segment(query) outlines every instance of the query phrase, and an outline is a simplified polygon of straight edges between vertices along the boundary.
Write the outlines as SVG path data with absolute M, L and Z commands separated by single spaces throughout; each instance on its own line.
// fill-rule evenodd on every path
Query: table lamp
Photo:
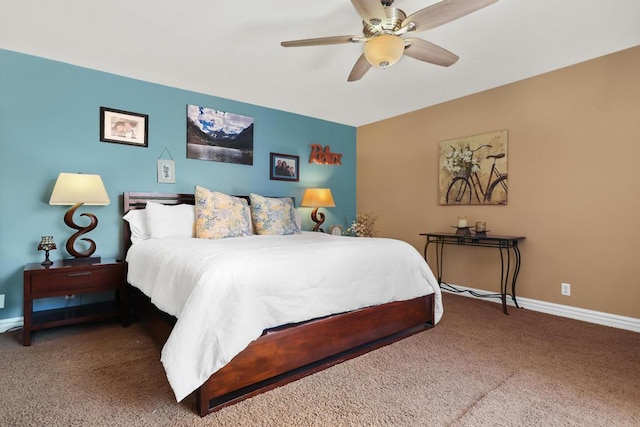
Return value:
M 56 250 L 57 248 L 52 236 L 42 236 L 41 241 L 38 246 L 38 250 L 45 250 L 45 260 L 40 264 L 44 266 L 49 266 L 54 263 L 49 259 L 49 252 L 52 250 Z
M 330 188 L 309 188 L 305 190 L 300 207 L 312 207 L 314 208 L 311 214 L 311 218 L 316 224 L 312 231 L 316 232 L 319 231 L 324 232 L 324 230 L 320 228 L 325 219 L 325 215 L 322 213 L 318 213 L 318 207 L 335 207 L 335 203 Z
M 98 223 L 97 217 L 91 213 L 82 213 L 81 216 L 87 216 L 90 220 L 90 224 L 86 226 L 81 226 L 73 222 L 73 215 L 78 208 L 83 205 L 109 205 L 110 201 L 100 176 L 98 175 L 75 173 L 60 173 L 54 186 L 49 203 L 51 205 L 69 205 L 73 206 L 67 212 L 64 217 L 65 224 L 69 227 L 78 230 L 68 240 L 66 244 L 66 251 L 76 259 L 66 260 L 73 264 L 73 261 L 82 262 L 84 261 L 91 262 L 99 261 L 100 257 L 90 257 L 96 251 L 96 245 L 93 240 L 86 238 L 80 239 L 89 243 L 89 248 L 83 252 L 75 249 L 75 241 L 82 235 L 96 228 Z

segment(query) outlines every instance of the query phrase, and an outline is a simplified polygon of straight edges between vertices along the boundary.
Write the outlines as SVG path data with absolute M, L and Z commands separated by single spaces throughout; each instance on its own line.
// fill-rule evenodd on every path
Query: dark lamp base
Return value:
M 53 261 L 50 260 L 49 255 L 49 250 L 46 250 L 45 253 L 45 260 L 40 264 L 44 266 L 49 266 L 53 264 Z
M 324 230 L 320 227 L 323 223 L 325 219 L 325 215 L 322 213 L 318 213 L 318 207 L 314 208 L 311 214 L 311 218 L 315 225 L 312 231 L 317 232 L 324 232 Z

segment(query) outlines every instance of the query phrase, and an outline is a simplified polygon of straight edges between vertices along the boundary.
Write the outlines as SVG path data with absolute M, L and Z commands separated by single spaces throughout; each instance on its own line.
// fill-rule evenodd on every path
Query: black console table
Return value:
M 471 291 L 466 291 L 477 297 L 501 297 L 504 314 L 508 314 L 507 307 L 507 295 L 510 295 L 516 307 L 520 308 L 517 302 L 516 295 L 516 283 L 520 268 L 521 262 L 521 257 L 518 242 L 525 239 L 525 237 L 519 236 L 501 236 L 473 234 L 431 233 L 421 233 L 420 236 L 426 236 L 427 240 L 424 249 L 424 253 L 425 261 L 427 258 L 427 249 L 430 243 L 436 243 L 436 271 L 437 279 L 441 286 L 444 285 L 449 287 L 458 292 L 465 292 L 454 288 L 442 281 L 443 258 L 445 245 L 459 245 L 479 247 L 489 247 L 498 248 L 500 252 L 501 266 L 501 290 L 500 294 L 481 294 Z M 508 287 L 510 281 L 512 292 L 508 293 Z

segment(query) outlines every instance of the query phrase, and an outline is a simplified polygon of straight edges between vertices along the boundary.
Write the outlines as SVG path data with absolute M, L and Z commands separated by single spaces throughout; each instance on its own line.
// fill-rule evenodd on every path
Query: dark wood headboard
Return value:
M 123 212 L 125 214 L 131 210 L 138 209 L 145 209 L 147 201 L 149 201 L 170 205 L 185 204 L 195 204 L 195 199 L 194 194 L 176 193 L 135 192 L 127 192 L 123 194 L 124 199 Z

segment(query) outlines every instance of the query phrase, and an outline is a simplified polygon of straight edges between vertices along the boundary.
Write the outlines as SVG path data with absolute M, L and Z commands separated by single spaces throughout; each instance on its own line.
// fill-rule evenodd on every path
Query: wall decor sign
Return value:
M 187 158 L 212 161 L 252 165 L 253 159 L 254 119 L 246 116 L 194 105 L 187 105 Z
M 100 141 L 105 142 L 124 144 L 144 147 L 148 147 L 148 115 L 141 114 L 103 107 L 100 107 Z
M 299 182 L 299 156 L 277 153 L 270 153 L 270 180 L 277 180 L 292 181 Z
M 444 205 L 507 205 L 507 129 L 493 132 L 444 141 L 440 142 L 439 169 L 439 204 Z
M 321 144 L 311 144 L 311 151 L 309 159 L 309 163 L 312 163 L 328 165 L 342 165 L 341 160 L 342 154 L 334 153 L 330 151 L 330 146 L 328 145 L 323 148 Z
M 157 162 L 157 183 L 175 183 L 175 164 L 174 160 L 158 159 Z

